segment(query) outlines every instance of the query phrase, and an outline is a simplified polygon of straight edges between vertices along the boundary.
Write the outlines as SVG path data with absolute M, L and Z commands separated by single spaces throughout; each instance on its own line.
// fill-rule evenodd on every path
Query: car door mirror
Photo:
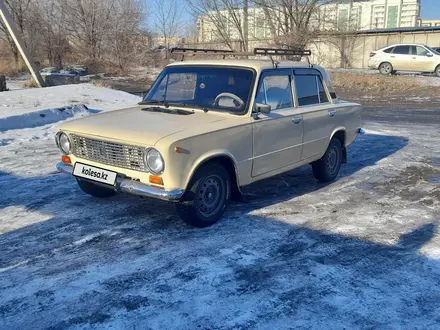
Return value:
M 427 55 L 425 56 L 429 57 L 433 57 L 433 54 L 431 53 L 427 53 Z
M 266 104 L 261 103 L 257 103 L 255 104 L 256 110 L 259 114 L 259 112 L 263 113 L 268 114 L 271 112 L 271 106 Z

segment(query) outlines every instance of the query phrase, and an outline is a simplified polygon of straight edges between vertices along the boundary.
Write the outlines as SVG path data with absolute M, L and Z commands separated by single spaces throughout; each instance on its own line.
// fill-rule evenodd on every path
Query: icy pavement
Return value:
M 82 193 L 72 178 L 55 172 L 55 165 L 60 156 L 52 141 L 56 123 L 33 128 L 11 129 L 0 133 L 0 295 L 0 329 L 343 329 L 438 329 L 440 325 L 440 242 L 439 237 L 440 171 L 439 124 L 365 122 L 368 135 L 360 137 L 348 151 L 349 157 L 337 181 L 327 185 L 316 183 L 308 166 L 246 188 L 248 203 L 233 203 L 222 220 L 217 225 L 204 229 L 189 228 L 177 218 L 172 204 L 125 195 L 97 200 Z

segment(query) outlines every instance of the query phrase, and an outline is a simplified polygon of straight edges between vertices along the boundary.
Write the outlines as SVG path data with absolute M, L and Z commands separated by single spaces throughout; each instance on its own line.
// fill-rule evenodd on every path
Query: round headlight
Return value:
M 145 161 L 147 166 L 150 170 L 151 172 L 155 174 L 159 174 L 163 172 L 164 168 L 164 161 L 160 153 L 160 152 L 155 149 L 149 149 L 146 154 Z
M 69 154 L 71 149 L 71 145 L 69 137 L 64 133 L 63 132 L 59 132 L 56 137 L 56 142 L 58 147 L 63 154 Z

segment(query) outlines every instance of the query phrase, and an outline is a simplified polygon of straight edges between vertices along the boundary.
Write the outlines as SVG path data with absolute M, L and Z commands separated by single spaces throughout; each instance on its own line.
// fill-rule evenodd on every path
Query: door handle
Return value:
M 329 109 L 328 114 L 330 117 L 334 117 L 336 113 L 336 110 L 330 110 Z
M 395 58 L 395 56 L 390 56 L 391 58 Z
M 295 116 L 292 118 L 292 122 L 296 124 L 299 124 L 302 120 L 302 116 Z

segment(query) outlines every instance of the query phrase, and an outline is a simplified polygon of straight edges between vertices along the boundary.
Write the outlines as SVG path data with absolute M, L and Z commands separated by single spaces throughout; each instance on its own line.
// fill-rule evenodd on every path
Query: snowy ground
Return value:
M 396 120 L 369 120 L 364 123 L 368 134 L 360 138 L 349 150 L 349 159 L 337 181 L 327 185 L 316 183 L 308 166 L 247 188 L 248 203 L 233 203 L 222 221 L 212 227 L 200 230 L 188 227 L 178 219 L 171 204 L 124 195 L 102 200 L 94 199 L 81 192 L 72 178 L 56 172 L 54 167 L 60 156 L 53 142 L 54 127 L 60 122 L 34 127 L 4 130 L 0 135 L 0 269 L 0 329 L 374 329 L 438 329 L 440 325 L 440 151 L 439 147 L 440 115 L 423 125 L 409 116 Z M 138 99 L 126 94 L 90 86 L 81 92 L 71 90 L 70 96 L 96 110 L 105 110 L 136 103 Z M 37 100 L 43 104 L 34 110 L 58 107 L 68 99 L 57 98 L 62 94 L 49 92 L 52 100 Z M 0 109 L 0 118 L 19 114 L 28 115 L 9 99 L 7 106 Z M 30 90 L 21 95 L 28 106 L 31 99 Z M 0 104 L 5 104 L 4 94 L 0 94 Z M 92 94 L 79 100 L 80 93 Z M 88 114 L 80 111 L 73 116 Z

